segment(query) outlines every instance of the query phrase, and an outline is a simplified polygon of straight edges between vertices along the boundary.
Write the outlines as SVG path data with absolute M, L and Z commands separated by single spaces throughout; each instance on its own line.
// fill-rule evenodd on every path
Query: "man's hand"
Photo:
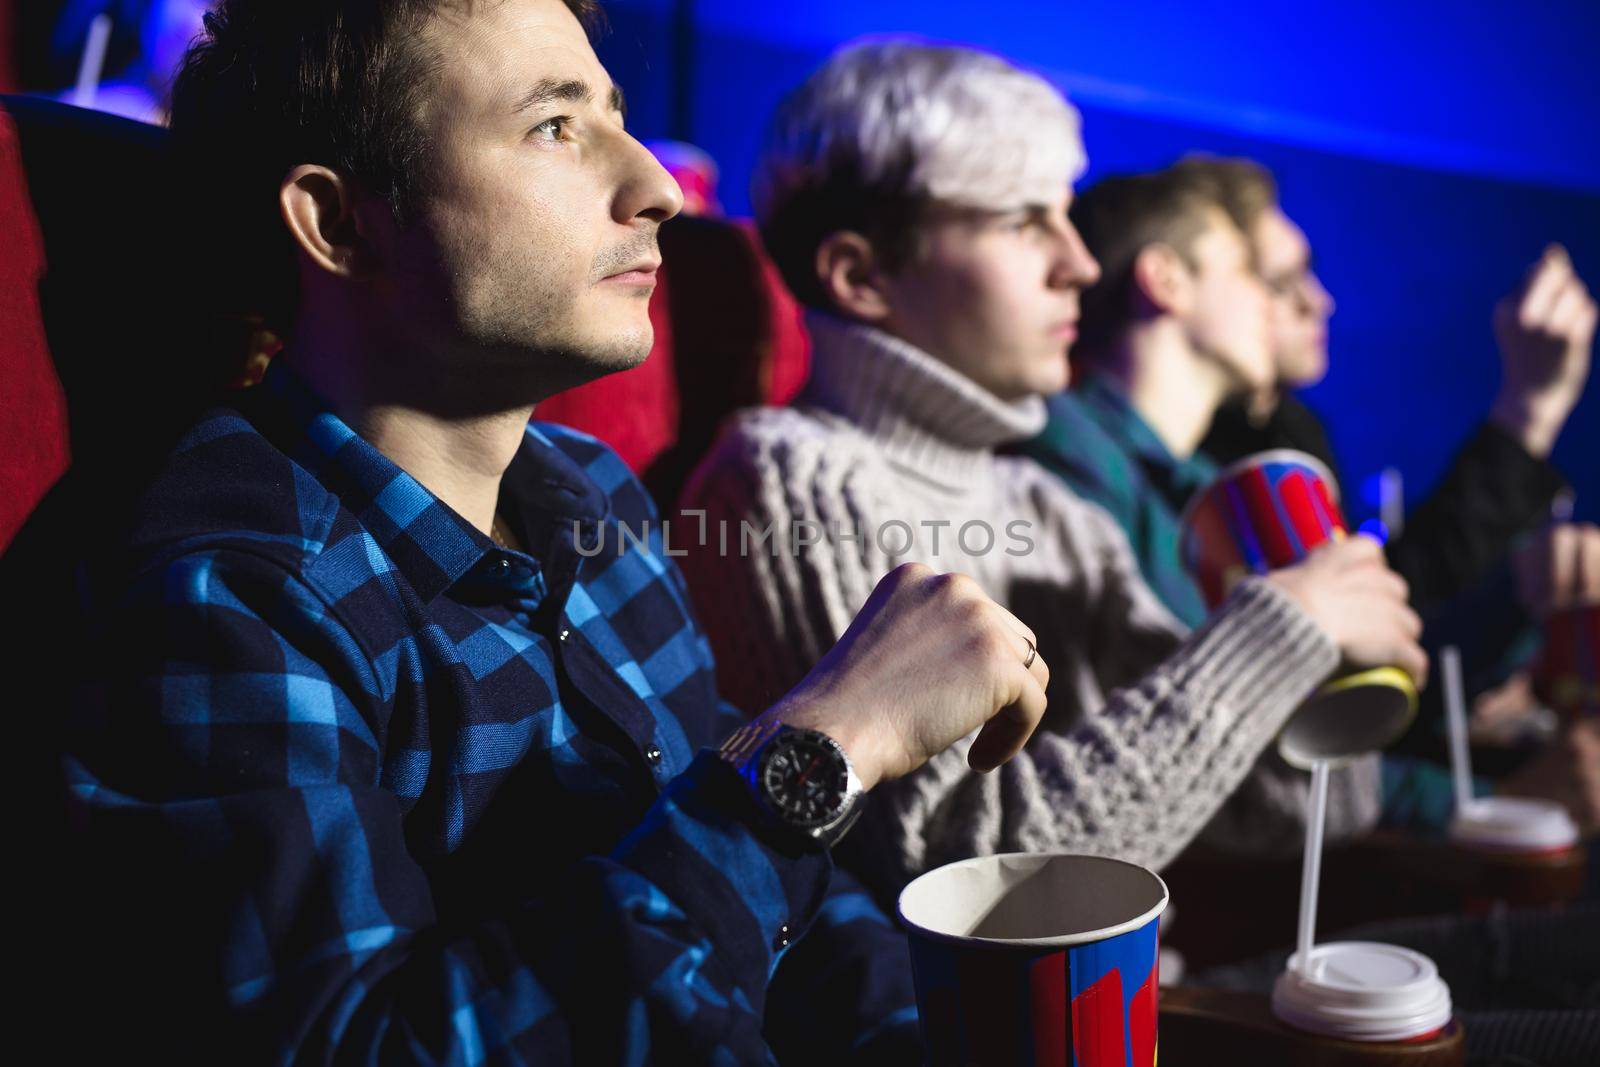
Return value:
M 1546 458 L 1586 384 L 1599 312 L 1595 301 L 1575 271 L 1564 247 L 1552 244 L 1529 272 L 1522 284 L 1498 303 L 1494 312 L 1494 330 L 1502 357 L 1502 383 L 1490 417 L 1538 458 Z
M 1535 618 L 1542 618 L 1554 610 L 1600 603 L 1600 528 L 1592 524 L 1563 523 L 1545 527 L 1512 554 L 1512 569 L 1518 601 Z
M 1549 746 L 1521 767 L 1500 786 L 1499 793 L 1541 798 L 1558 802 L 1567 808 L 1585 837 L 1600 831 L 1600 719 L 1586 718 L 1574 722 Z
M 1030 667 L 1023 667 L 1037 638 L 1020 620 L 990 599 L 972 579 L 958 574 L 941 575 L 920 564 L 906 564 L 884 577 L 839 642 L 791 693 L 766 713 L 790 725 L 822 730 L 844 747 L 865 787 L 909 773 L 975 729 L 983 727 L 968 755 L 970 765 L 981 772 L 992 769 L 1018 753 L 1044 714 L 1049 671 L 1037 653 Z
M 1420 688 L 1426 683 L 1428 661 L 1418 642 L 1422 627 L 1420 619 L 1407 603 L 1408 588 L 1404 580 L 1387 567 L 1377 541 L 1360 534 L 1321 546 L 1300 562 L 1267 576 L 1305 609 L 1338 647 L 1347 663 L 1357 667 L 1397 666 L 1409 673 Z

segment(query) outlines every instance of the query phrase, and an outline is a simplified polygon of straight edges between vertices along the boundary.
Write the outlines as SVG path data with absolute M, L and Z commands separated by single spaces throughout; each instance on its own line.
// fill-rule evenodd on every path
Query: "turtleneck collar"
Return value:
M 812 341 L 810 379 L 797 401 L 841 416 L 880 445 L 891 461 L 931 480 L 954 487 L 966 486 L 986 475 L 996 446 L 1036 436 L 1046 423 L 1043 398 L 1033 397 L 1006 402 L 919 348 L 879 329 L 810 310 L 805 321 Z

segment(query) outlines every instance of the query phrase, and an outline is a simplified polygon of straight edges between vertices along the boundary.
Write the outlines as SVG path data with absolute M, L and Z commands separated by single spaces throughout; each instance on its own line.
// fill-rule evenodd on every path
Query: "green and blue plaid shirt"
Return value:
M 144 498 L 115 578 L 94 591 L 92 655 L 67 746 L 68 787 L 91 906 L 73 918 L 87 929 L 91 1016 L 108 1041 L 167 1062 L 592 1063 L 902 1062 L 919 1056 L 906 942 L 867 896 L 823 854 L 797 852 L 760 825 L 734 771 L 703 750 L 744 720 L 714 690 L 712 661 L 644 490 L 614 454 L 590 437 L 534 423 L 504 477 L 500 507 L 528 552 L 499 548 L 330 412 L 281 366 L 260 387 L 211 412 L 186 436 Z
M 1216 474 L 1216 465 L 1198 453 L 1187 459 L 1176 459 L 1115 385 L 1096 375 L 1090 375 L 1072 389 L 1048 399 L 1048 422 L 1041 434 L 1021 447 L 1021 451 L 1061 477 L 1078 495 L 1106 509 L 1126 533 L 1147 583 L 1174 615 L 1191 627 L 1199 626 L 1208 613 L 1198 587 L 1181 564 L 1178 519 L 1187 500 Z

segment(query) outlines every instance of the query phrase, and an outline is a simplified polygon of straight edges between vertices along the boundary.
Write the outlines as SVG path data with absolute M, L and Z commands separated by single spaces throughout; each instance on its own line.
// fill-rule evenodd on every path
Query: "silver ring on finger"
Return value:
M 1024 637 L 1024 640 L 1027 645 L 1028 651 L 1023 663 L 1025 669 L 1030 668 L 1035 660 L 1037 655 L 1037 649 L 1033 642 Z

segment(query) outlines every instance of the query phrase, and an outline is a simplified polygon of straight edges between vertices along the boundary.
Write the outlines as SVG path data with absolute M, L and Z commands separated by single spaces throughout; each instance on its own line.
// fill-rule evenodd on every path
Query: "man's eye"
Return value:
M 543 140 L 564 140 L 564 134 L 571 120 L 566 117 L 553 117 L 538 124 L 530 131 L 530 135 L 536 139 Z

